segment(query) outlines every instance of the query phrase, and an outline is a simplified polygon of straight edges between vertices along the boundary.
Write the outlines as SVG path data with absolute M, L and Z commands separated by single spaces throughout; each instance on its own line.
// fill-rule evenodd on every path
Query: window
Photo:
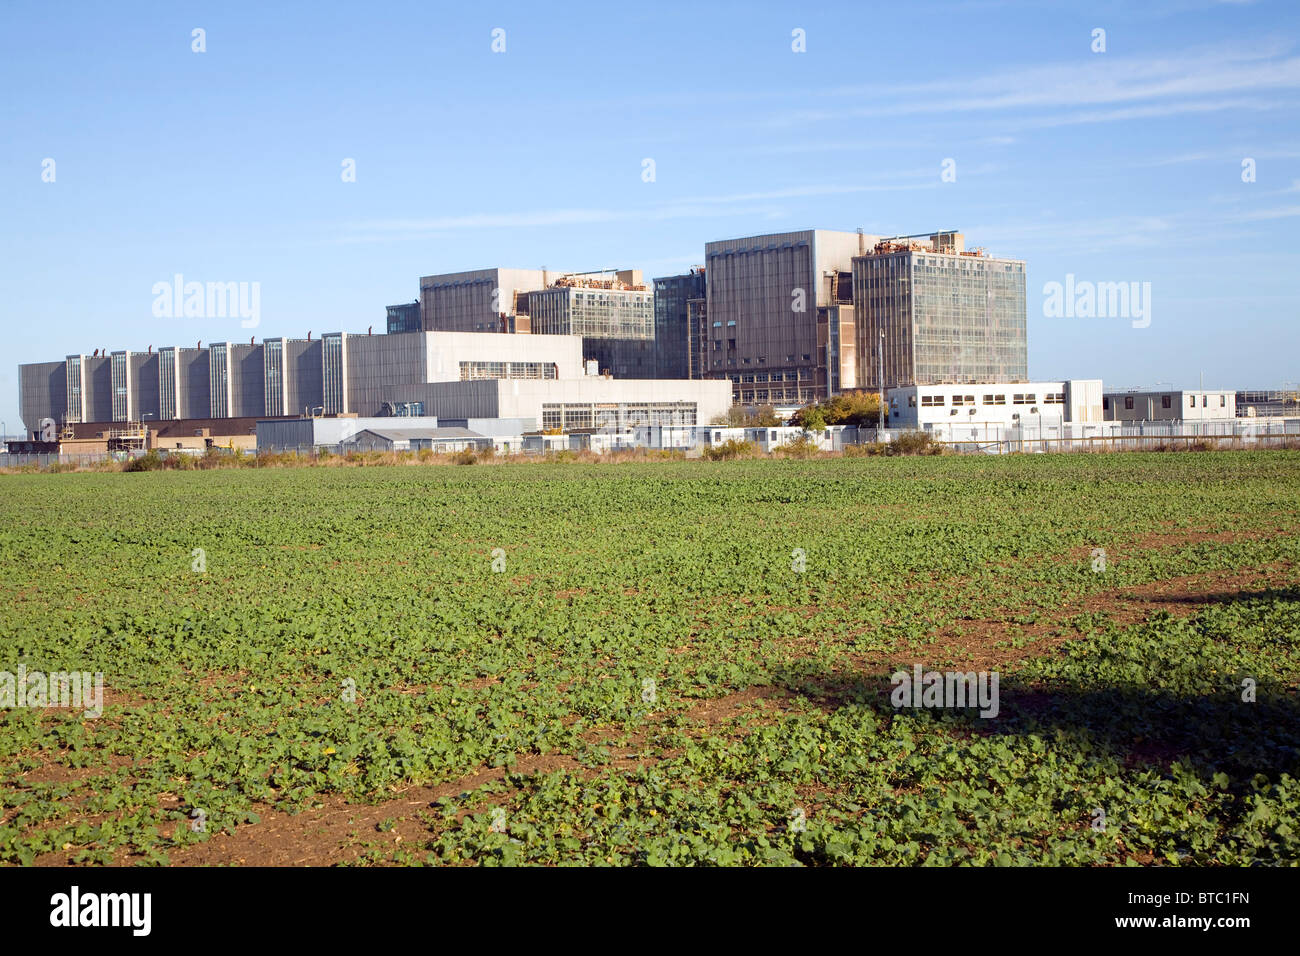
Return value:
M 975 405 L 975 400 L 973 395 L 965 395 L 965 405 Z
M 1172 396 L 1166 395 L 1162 397 L 1162 408 L 1166 409 L 1170 409 L 1172 405 Z
M 1208 406 L 1208 396 L 1204 395 L 1202 397 L 1202 407 L 1204 408 Z
M 1220 395 L 1220 407 L 1226 407 L 1226 395 Z
M 1110 406 L 1109 399 L 1108 397 L 1103 397 L 1103 410 L 1109 410 Z
M 925 395 L 921 397 L 921 403 L 922 407 L 942 407 L 945 403 L 945 396 L 941 395 Z
M 1195 408 L 1195 396 L 1189 396 L 1189 408 Z
M 994 396 L 990 394 L 986 394 L 982 396 L 982 405 L 994 405 Z
M 959 395 L 954 395 L 952 399 L 952 404 L 955 408 L 963 405 L 963 396 Z
M 1134 401 L 1133 397 L 1129 396 L 1125 398 L 1125 410 L 1132 410 L 1134 407 Z
M 908 403 L 909 407 L 916 407 L 916 395 L 914 394 L 909 396 Z M 891 399 L 891 404 L 895 404 L 892 401 Z

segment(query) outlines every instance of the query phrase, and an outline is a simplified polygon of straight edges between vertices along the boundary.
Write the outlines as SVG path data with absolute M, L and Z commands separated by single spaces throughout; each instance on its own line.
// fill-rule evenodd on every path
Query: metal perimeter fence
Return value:
M 1065 452 L 1148 451 L 1190 448 L 1271 448 L 1300 446 L 1300 419 L 1273 419 L 1243 421 L 1134 423 L 1093 435 L 1064 434 L 1060 426 L 996 428 L 991 433 L 962 436 L 954 429 L 933 436 L 934 442 L 957 452 L 993 454 Z M 11 454 L 0 450 L 0 468 L 97 465 L 110 461 L 123 463 L 149 453 L 139 449 L 80 454 L 59 454 L 47 453 Z M 316 461 L 330 457 L 344 457 L 353 452 L 368 453 L 341 445 L 281 447 L 263 453 L 274 456 L 285 455 Z M 834 451 L 850 445 L 888 441 L 904 432 L 897 429 L 849 428 L 835 438 Z M 259 453 L 216 448 L 206 451 L 222 457 L 240 454 L 255 468 L 258 464 Z M 508 453 L 541 458 L 542 451 L 521 449 Z M 203 455 L 188 456 L 202 460 Z

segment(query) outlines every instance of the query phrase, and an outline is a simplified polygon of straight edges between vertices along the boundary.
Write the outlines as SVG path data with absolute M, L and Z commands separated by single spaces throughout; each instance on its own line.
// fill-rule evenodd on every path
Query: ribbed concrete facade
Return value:
M 219 342 L 193 348 L 165 347 L 154 353 L 123 351 L 97 356 L 74 355 L 63 361 L 20 365 L 20 411 L 29 430 L 45 417 L 60 423 L 242 418 L 300 415 L 319 408 L 326 414 L 377 414 L 404 387 L 424 383 L 503 379 L 555 380 L 580 378 L 584 373 L 581 336 L 553 335 L 543 336 L 413 332 L 388 335 L 353 335 L 335 332 L 313 341 L 277 338 L 256 344 Z
M 420 317 L 424 331 L 505 332 L 501 315 L 516 315 L 519 295 L 545 288 L 549 278 L 559 276 L 558 272 L 523 269 L 493 268 L 420 277 Z
M 701 376 L 731 378 L 738 402 L 746 391 L 757 393 L 760 385 L 772 404 L 804 403 L 825 396 L 829 385 L 828 358 L 818 333 L 819 310 L 842 303 L 840 275 L 851 272 L 853 258 L 874 246 L 880 237 L 823 230 L 810 230 L 708 242 L 705 267 L 708 334 L 703 348 Z

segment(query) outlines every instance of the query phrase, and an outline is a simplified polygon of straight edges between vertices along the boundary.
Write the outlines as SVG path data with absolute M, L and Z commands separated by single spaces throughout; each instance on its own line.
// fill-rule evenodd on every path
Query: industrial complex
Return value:
M 922 429 L 944 440 L 976 442 L 1015 428 L 1066 439 L 1093 436 L 1132 422 L 1215 422 L 1300 415 L 1295 393 L 1227 390 L 1104 391 L 1100 379 L 1029 382 L 1024 260 L 990 256 L 953 230 L 902 236 L 809 230 L 707 242 L 702 266 L 647 282 L 636 268 L 579 272 L 499 268 L 422 276 L 417 300 L 387 307 L 384 331 L 228 341 L 81 353 L 19 367 L 20 411 L 28 434 L 17 451 L 75 453 L 146 449 L 350 447 L 395 450 L 494 447 L 505 452 L 560 447 L 555 436 L 572 436 L 572 447 L 600 449 L 650 444 L 680 448 L 735 432 L 718 426 L 733 406 L 770 406 L 787 417 L 801 406 L 856 389 L 883 393 L 891 429 Z M 780 432 L 766 429 L 757 441 L 780 440 Z

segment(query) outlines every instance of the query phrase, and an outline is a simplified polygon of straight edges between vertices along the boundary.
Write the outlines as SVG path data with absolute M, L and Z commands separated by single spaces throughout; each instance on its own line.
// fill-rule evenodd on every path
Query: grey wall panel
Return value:
M 178 349 L 179 380 L 177 386 L 179 418 L 211 418 L 210 379 L 210 358 L 207 349 Z
M 131 367 L 132 409 L 137 421 L 147 420 L 158 421 L 160 417 L 159 358 L 158 354 L 132 353 L 130 357 Z
M 349 335 L 347 340 L 348 384 L 348 410 L 364 416 L 377 414 L 382 402 L 393 400 L 390 393 L 394 387 L 422 382 L 426 372 L 426 336 L 418 332 L 387 335 Z
M 313 422 L 307 418 L 281 421 L 260 421 L 256 423 L 257 447 L 259 451 L 274 451 L 300 448 L 305 450 L 313 445 Z
M 64 421 L 67 401 L 66 362 L 48 362 L 19 365 L 20 403 L 19 407 L 23 425 L 29 436 L 38 429 L 40 420 L 44 418 L 53 418 L 57 423 Z
M 285 343 L 285 366 L 288 376 L 289 414 L 301 414 L 304 409 L 323 405 L 322 355 L 320 341 L 290 340 Z
M 230 346 L 229 364 L 231 380 L 232 407 L 230 411 L 231 417 L 253 417 L 265 414 L 265 394 L 263 345 L 239 345 Z
M 87 389 L 86 409 L 88 422 L 109 422 L 113 420 L 112 407 L 112 383 L 111 364 L 108 356 L 101 355 L 97 357 L 93 356 L 86 360 L 86 371 L 83 388 Z

